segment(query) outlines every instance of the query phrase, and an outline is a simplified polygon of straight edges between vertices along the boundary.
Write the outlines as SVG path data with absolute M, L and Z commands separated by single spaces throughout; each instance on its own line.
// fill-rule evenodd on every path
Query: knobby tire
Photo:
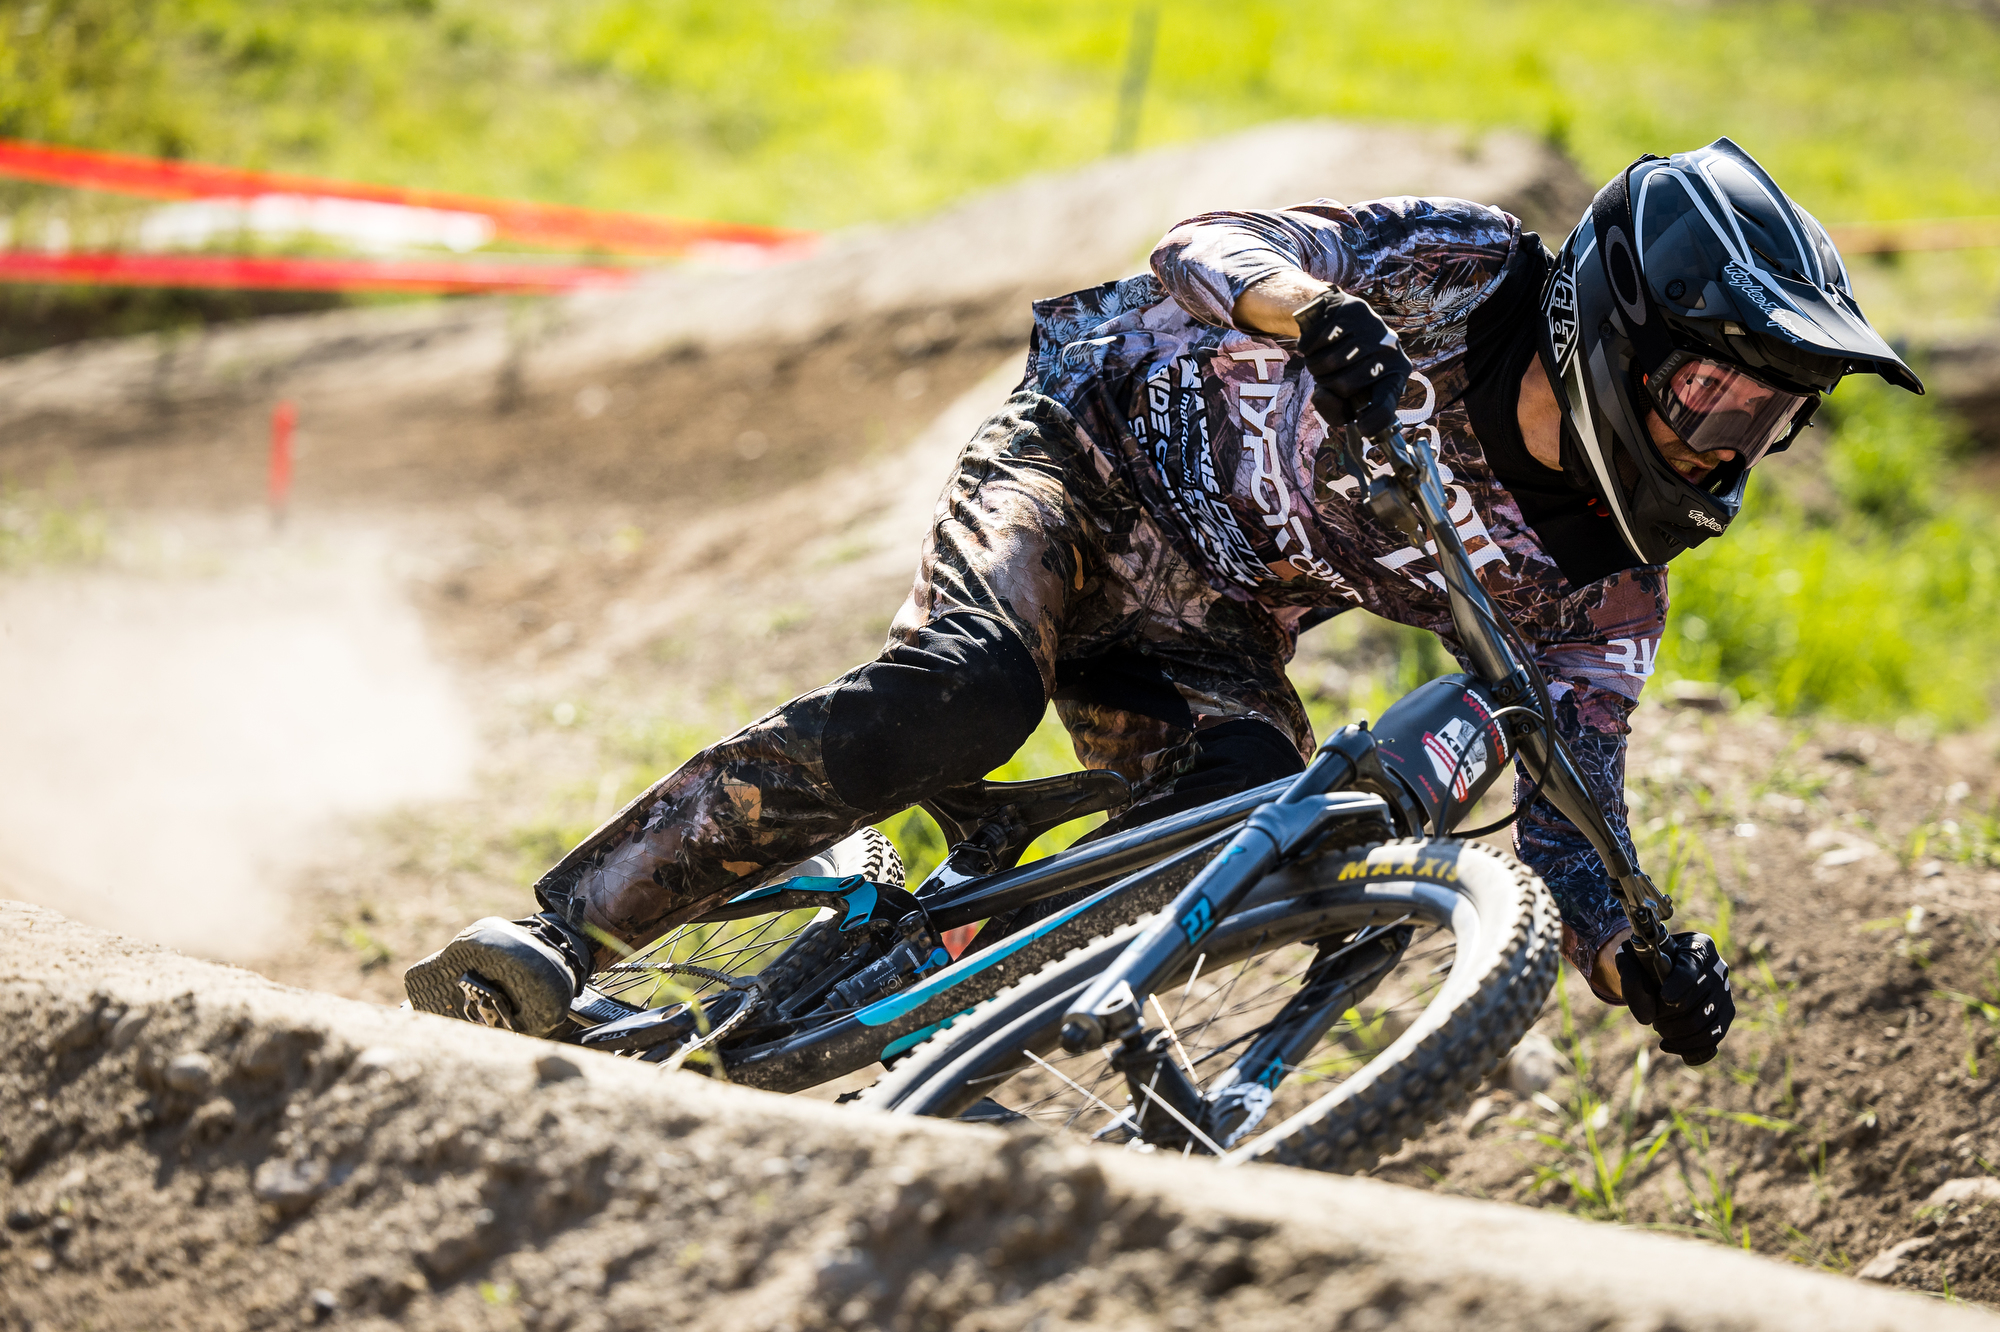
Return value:
M 1510 855 L 1475 843 L 1413 839 L 1343 852 L 1275 875 L 1210 936 L 1209 946 L 1236 966 L 1258 965 L 1284 948 L 1296 948 L 1319 921 L 1392 922 L 1398 909 L 1424 910 L 1437 934 L 1451 932 L 1454 955 L 1449 975 L 1409 1027 L 1324 1094 L 1294 1074 L 1280 1092 L 1297 1105 L 1269 1128 L 1261 1124 L 1228 1152 L 1230 1161 L 1262 1161 L 1342 1173 L 1362 1172 L 1466 1100 L 1533 1023 L 1556 979 L 1560 927 L 1554 903 L 1540 880 Z M 1037 1071 L 1023 1051 L 1061 1059 L 1056 1035 L 1071 998 L 1116 960 L 1144 922 L 1136 922 L 1094 939 L 995 995 L 920 1045 L 860 1098 L 860 1104 L 901 1114 L 977 1117 L 977 1107 L 1005 1103 L 1009 1077 Z M 1340 871 L 1358 862 L 1381 863 L 1445 851 L 1456 858 L 1450 919 L 1476 921 L 1469 939 L 1437 921 L 1441 886 L 1382 875 L 1369 882 L 1344 883 Z M 1097 1091 L 1116 1109 L 1128 1099 L 1122 1078 Z

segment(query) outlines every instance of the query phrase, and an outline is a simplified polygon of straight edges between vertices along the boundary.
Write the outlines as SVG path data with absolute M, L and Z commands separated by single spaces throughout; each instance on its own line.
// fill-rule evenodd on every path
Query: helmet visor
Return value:
M 1789 441 L 1808 420 L 1817 396 L 1796 394 L 1767 385 L 1735 366 L 1686 352 L 1676 352 L 1645 383 L 1663 421 L 1696 454 L 1729 450 L 1746 470 L 1767 453 Z

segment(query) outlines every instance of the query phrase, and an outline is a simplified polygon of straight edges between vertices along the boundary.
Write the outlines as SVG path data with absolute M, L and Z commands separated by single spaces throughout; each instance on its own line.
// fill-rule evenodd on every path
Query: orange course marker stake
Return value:
M 267 485 L 268 502 L 275 522 L 282 522 L 286 513 L 293 472 L 292 440 L 296 419 L 296 408 L 289 400 L 277 402 L 272 412 Z

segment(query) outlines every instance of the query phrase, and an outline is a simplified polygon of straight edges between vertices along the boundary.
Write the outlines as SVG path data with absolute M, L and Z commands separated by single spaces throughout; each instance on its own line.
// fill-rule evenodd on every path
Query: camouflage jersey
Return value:
M 1628 718 L 1653 662 L 1669 601 L 1663 566 L 1620 567 L 1622 546 L 1589 558 L 1551 554 L 1547 521 L 1538 535 L 1472 429 L 1468 347 L 1475 314 L 1516 270 L 1546 262 L 1539 240 L 1503 211 L 1455 199 L 1392 198 L 1350 206 L 1323 200 L 1280 211 L 1215 212 L 1189 220 L 1170 232 L 1152 254 L 1152 273 L 1037 304 L 1025 385 L 1062 405 L 1186 558 L 1222 596 L 1263 604 L 1289 632 L 1351 607 L 1434 632 L 1463 661 L 1433 558 L 1366 510 L 1311 404 L 1312 377 L 1284 340 L 1235 328 L 1230 314 L 1245 289 L 1274 274 L 1297 268 L 1366 300 L 1398 335 L 1415 368 L 1397 414 L 1406 433 L 1434 451 L 1457 529 L 1483 586 L 1519 628 L 1548 679 L 1562 731 L 1619 837 L 1627 837 L 1622 775 Z M 1626 923 L 1593 849 L 1551 805 L 1537 799 L 1517 826 L 1517 851 L 1549 884 L 1563 911 L 1570 955 L 1589 976 L 1596 950 Z M 1536 335 L 1537 325 L 1523 317 L 1497 334 L 1513 345 Z M 1527 360 L 1509 360 L 1516 384 Z

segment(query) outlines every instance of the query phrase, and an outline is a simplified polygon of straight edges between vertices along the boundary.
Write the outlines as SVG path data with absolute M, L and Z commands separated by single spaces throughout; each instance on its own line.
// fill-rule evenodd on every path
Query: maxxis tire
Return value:
M 1478 924 L 1471 942 L 1454 927 L 1458 959 L 1441 997 L 1376 1058 L 1309 1106 L 1230 1151 L 1230 1161 L 1264 1161 L 1340 1173 L 1362 1172 L 1463 1102 L 1531 1026 L 1553 986 L 1558 966 L 1559 924 L 1554 904 L 1540 880 L 1510 855 L 1475 843 L 1412 840 L 1354 849 L 1273 877 L 1252 898 L 1281 913 L 1287 900 L 1324 909 L 1328 902 L 1392 901 L 1399 881 L 1435 905 L 1440 886 L 1395 878 L 1395 865 L 1449 858 L 1456 881 L 1450 886 Z M 859 1098 L 859 1104 L 900 1114 L 957 1114 L 966 1099 L 968 1081 L 1014 1065 L 1018 1049 L 1050 1050 L 1068 998 L 1115 960 L 1138 927 L 1134 924 L 1094 940 L 1010 987 L 935 1035 Z M 1214 939 L 1222 941 L 1241 911 L 1217 929 Z

